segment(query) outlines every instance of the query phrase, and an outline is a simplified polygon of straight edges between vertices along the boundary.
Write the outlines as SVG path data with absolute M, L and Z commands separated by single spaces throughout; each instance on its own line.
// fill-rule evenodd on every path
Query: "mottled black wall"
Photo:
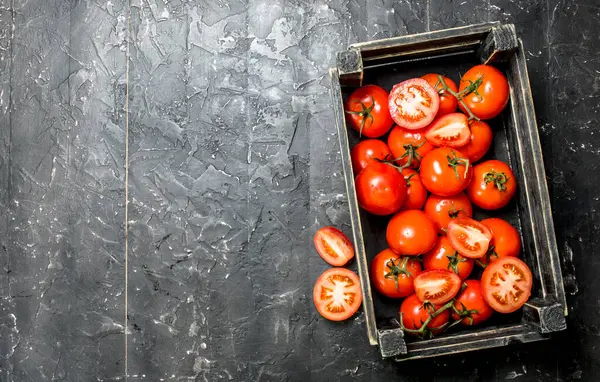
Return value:
M 598 24 L 600 9 L 592 0 L 563 1 L 455 0 L 424 1 L 358 0 L 307 1 L 303 0 L 131 0 L 131 7 L 123 0 L 0 0 L 0 360 L 0 381 L 86 381 L 122 379 L 127 354 L 130 380 L 270 381 L 481 380 L 598 380 L 600 335 L 598 190 L 600 63 Z M 576 276 L 568 291 L 580 290 L 570 300 L 569 330 L 550 342 L 397 365 L 380 359 L 376 348 L 368 346 L 362 316 L 337 325 L 321 319 L 312 306 L 312 282 L 327 267 L 312 248 L 312 234 L 321 225 L 334 224 L 349 232 L 349 220 L 326 75 L 336 52 L 355 42 L 493 20 L 515 23 L 526 48 L 559 244 Z M 129 54 L 129 224 L 129 348 L 125 355 L 124 201 L 128 12 L 131 16 Z

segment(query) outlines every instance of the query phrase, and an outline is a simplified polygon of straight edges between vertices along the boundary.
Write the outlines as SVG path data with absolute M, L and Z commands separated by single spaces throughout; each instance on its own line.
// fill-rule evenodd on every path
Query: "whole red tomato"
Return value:
M 488 151 L 492 143 L 493 135 L 491 128 L 486 122 L 480 121 L 472 121 L 470 124 L 470 139 L 468 143 L 460 149 L 467 157 L 473 163 L 481 159 Z
M 388 248 L 381 252 L 372 260 L 370 270 L 371 281 L 379 293 L 391 298 L 400 298 L 408 296 L 414 293 L 413 279 L 421 272 L 421 266 L 417 259 L 413 257 L 403 257 L 398 255 Z
M 484 299 L 482 294 L 480 281 L 476 280 L 465 280 L 466 287 L 457 296 L 454 306 L 456 310 L 461 313 L 452 312 L 452 317 L 455 321 L 463 317 L 461 323 L 466 326 L 477 325 L 485 321 L 491 317 L 493 313 L 493 309 L 489 305 Z
M 477 65 L 466 72 L 460 80 L 459 94 L 462 94 L 461 98 L 474 115 L 478 118 L 486 120 L 496 117 L 504 109 L 508 102 L 509 96 L 509 86 L 506 77 L 497 69 L 488 65 Z M 466 110 L 462 104 L 458 104 L 460 108 L 464 113 Z
M 388 224 L 386 231 L 386 237 L 388 245 L 394 252 L 404 255 L 417 255 L 425 253 L 433 248 L 437 240 L 437 232 L 433 222 L 423 211 L 417 210 L 406 210 L 398 213 L 392 217 Z
M 463 217 L 472 217 L 472 206 L 466 194 L 461 192 L 453 196 L 444 197 L 435 195 L 430 195 L 427 200 L 424 207 L 424 211 L 434 222 L 438 230 L 438 232 L 444 234 L 447 229 L 449 222 L 453 219 Z
M 516 228 L 506 221 L 499 218 L 489 218 L 481 221 L 481 223 L 491 231 L 492 237 L 487 255 L 477 260 L 483 265 L 487 265 L 488 261 L 493 261 L 498 258 L 509 256 L 518 257 L 521 249 L 521 241 L 519 233 Z
M 473 179 L 467 189 L 467 193 L 472 203 L 481 208 L 489 210 L 493 210 L 501 208 L 508 204 L 516 192 L 517 183 L 514 174 L 508 165 L 504 162 L 497 160 L 489 160 L 476 165 L 473 170 Z
M 457 274 L 461 280 L 465 280 L 469 276 L 473 269 L 475 260 L 461 256 L 452 246 L 449 240 L 446 236 L 443 236 L 438 239 L 436 246 L 430 251 L 425 254 L 423 258 L 423 265 L 426 270 L 448 270 Z
M 472 176 L 472 169 L 469 160 L 458 150 L 446 147 L 441 147 L 432 151 L 423 158 L 420 169 L 421 179 L 424 186 L 433 194 L 443 196 L 450 196 L 458 194 L 468 186 Z
M 410 130 L 395 126 L 391 131 L 388 137 L 388 146 L 390 149 L 394 158 L 397 159 L 397 164 L 401 166 L 406 165 L 410 160 L 410 166 L 414 168 L 418 168 L 422 157 L 426 155 L 435 148 L 427 141 L 424 135 L 427 129 L 414 130 Z
M 401 171 L 406 181 L 407 189 L 407 197 L 401 209 L 401 210 L 416 209 L 421 209 L 425 203 L 427 196 L 427 191 L 422 184 L 420 176 L 418 172 L 412 169 L 405 168 Z
M 422 328 L 425 322 L 429 319 L 433 312 L 441 308 L 441 306 L 434 306 L 431 310 L 424 306 L 415 294 L 405 298 L 401 305 L 399 313 L 403 327 L 410 330 L 418 330 Z M 430 321 L 429 322 L 421 335 L 425 337 L 428 333 L 435 334 L 441 332 L 449 320 L 450 315 L 449 310 L 444 310 Z M 406 334 L 415 335 L 415 333 L 408 332 Z
M 438 118 L 446 114 L 456 111 L 458 104 L 458 100 L 454 96 L 449 93 L 444 91 L 444 88 L 442 84 L 439 80 L 439 75 L 434 73 L 430 73 L 420 77 L 426 81 L 438 92 L 440 99 L 440 104 L 438 112 L 436 116 Z M 449 88 L 456 93 L 458 92 L 458 88 L 454 81 L 447 77 L 442 76 L 443 81 L 446 85 Z
M 355 175 L 365 168 L 370 164 L 379 163 L 378 159 L 381 160 L 391 159 L 392 155 L 386 143 L 380 140 L 374 139 L 367 139 L 361 141 L 352 148 L 351 155 L 352 164 Z
M 376 215 L 389 215 L 399 210 L 402 206 L 406 197 L 406 181 L 399 170 L 385 163 L 376 163 L 368 166 L 357 175 L 355 182 L 357 197 L 359 205 L 367 211 Z
M 385 135 L 389 130 L 393 123 L 390 113 L 388 101 L 389 94 L 381 87 L 374 85 L 366 85 L 354 91 L 347 100 L 345 106 L 345 110 L 350 126 L 362 135 L 371 138 L 376 138 Z

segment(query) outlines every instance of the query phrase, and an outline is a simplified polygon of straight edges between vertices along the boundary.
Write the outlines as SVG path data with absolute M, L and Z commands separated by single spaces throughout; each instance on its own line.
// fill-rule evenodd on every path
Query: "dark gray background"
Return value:
M 233 1 L 131 0 L 130 143 L 129 372 L 131 380 L 269 381 L 482 380 L 598 380 L 600 333 L 598 206 L 600 55 L 598 24 L 600 8 L 592 1 L 544 1 L 468 0 L 444 1 L 273 0 Z M 492 20 L 514 22 L 526 48 L 559 245 L 565 257 L 573 262 L 576 278 L 569 286 L 570 311 L 568 331 L 550 342 L 397 365 L 380 359 L 376 348 L 368 346 L 362 315 L 342 324 L 327 322 L 314 311 L 311 294 L 313 282 L 327 266 L 312 248 L 312 236 L 319 225 L 334 224 L 349 232 L 349 220 L 326 75 L 336 53 L 350 43 Z M 0 247 L 0 381 L 86 381 L 123 379 L 124 370 L 124 198 L 126 53 L 128 5 L 122 0 L 0 0 Z

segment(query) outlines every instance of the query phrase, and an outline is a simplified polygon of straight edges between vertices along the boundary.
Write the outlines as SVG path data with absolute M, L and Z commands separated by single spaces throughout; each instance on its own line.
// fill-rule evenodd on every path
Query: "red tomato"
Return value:
M 466 258 L 459 254 L 452 246 L 449 240 L 446 236 L 443 236 L 438 239 L 436 246 L 430 251 L 425 254 L 423 258 L 423 267 L 428 270 L 448 270 L 457 274 L 461 280 L 465 280 L 469 276 L 473 269 L 474 265 L 474 259 Z
M 396 126 L 391 131 L 388 137 L 388 145 L 398 165 L 403 166 L 407 164 L 410 160 L 410 166 L 418 169 L 421 159 L 434 149 L 434 146 L 429 143 L 425 138 L 425 133 L 426 129 L 418 130 L 409 130 Z
M 507 164 L 498 160 L 489 160 L 476 165 L 473 170 L 473 179 L 467 189 L 467 193 L 472 203 L 481 208 L 489 210 L 493 210 L 501 208 L 508 204 L 516 192 L 517 183 L 514 174 Z
M 382 88 L 375 85 L 366 85 L 354 91 L 350 96 L 345 104 L 345 108 L 350 126 L 362 135 L 371 138 L 376 138 L 385 135 L 389 130 L 393 123 L 388 104 L 388 93 Z
M 359 278 L 353 271 L 343 268 L 330 268 L 323 273 L 316 281 L 313 292 L 313 301 L 318 311 L 324 318 L 334 321 L 341 321 L 349 318 L 357 311 L 362 302 L 362 297 Z
M 402 303 L 400 309 L 400 316 L 403 327 L 410 330 L 417 330 L 421 329 L 426 320 L 430 317 L 431 313 L 418 298 L 417 296 L 413 294 L 405 299 Z M 427 330 L 432 334 L 438 334 L 448 322 L 450 315 L 449 310 L 444 310 L 432 319 L 427 325 Z M 438 310 L 441 306 L 434 306 L 434 310 Z M 406 332 L 411 336 L 415 333 Z
M 492 143 L 493 135 L 491 128 L 486 122 L 480 121 L 472 121 L 470 124 L 470 131 L 471 133 L 469 142 L 461 148 L 461 152 L 463 152 L 472 163 L 481 159 L 488 151 Z
M 413 278 L 421 272 L 421 265 L 415 258 L 409 257 L 401 257 L 388 248 L 377 254 L 372 261 L 370 269 L 371 280 L 377 291 L 386 296 L 392 298 L 400 298 L 408 296 L 414 293 Z
M 415 295 L 423 302 L 428 301 L 435 305 L 441 305 L 449 301 L 456 296 L 460 289 L 461 285 L 461 278 L 456 274 L 446 270 L 426 270 L 415 277 L 414 280 Z
M 449 93 L 444 91 L 442 84 L 439 80 L 438 74 L 430 73 L 420 77 L 426 81 L 438 92 L 440 99 L 440 104 L 438 112 L 436 117 L 440 117 L 446 114 L 456 111 L 458 104 L 458 100 L 454 96 Z M 458 88 L 454 81 L 447 77 L 442 76 L 443 80 L 447 87 L 456 93 L 458 92 Z
M 316 233 L 313 240 L 318 253 L 328 264 L 335 266 L 343 266 L 354 257 L 354 249 L 353 245 L 343 232 L 336 228 L 328 226 L 320 228 Z
M 460 152 L 455 149 L 445 147 L 441 147 L 432 151 L 424 157 L 421 163 L 420 171 L 422 183 L 431 193 L 442 196 L 450 196 L 458 194 L 466 188 L 471 180 L 472 174 L 472 170 L 469 160 Z
M 451 243 L 455 250 L 465 257 L 472 258 L 480 258 L 484 256 L 488 250 L 492 235 L 488 228 L 476 220 L 469 218 L 458 218 L 450 221 L 447 235 Z
M 427 191 L 422 184 L 421 179 L 419 173 L 414 170 L 406 168 L 401 171 L 406 181 L 407 189 L 407 197 L 401 209 L 401 210 L 414 209 L 421 209 L 425 203 L 427 196 Z
M 528 266 L 522 261 L 515 257 L 503 257 L 489 264 L 485 269 L 481 278 L 481 287 L 484 300 L 496 311 L 502 313 L 510 313 L 515 311 L 522 307 L 529 297 L 531 293 L 532 281 L 532 275 Z
M 452 319 L 456 321 L 463 317 L 461 323 L 466 326 L 477 325 L 485 321 L 491 317 L 493 313 L 493 309 L 489 305 L 484 299 L 482 294 L 480 281 L 476 280 L 465 280 L 466 288 L 458 294 L 454 307 L 461 313 L 460 315 L 455 312 L 452 312 Z
M 461 217 L 472 217 L 472 206 L 467 196 L 462 192 L 453 196 L 445 197 L 434 195 L 430 195 L 427 200 L 424 207 L 424 212 L 434 221 L 439 233 L 445 233 L 449 222 L 453 219 Z
M 487 255 L 480 259 L 479 262 L 485 265 L 490 261 L 493 261 L 498 258 L 509 256 L 518 257 L 521 249 L 521 241 L 519 233 L 511 224 L 504 220 L 499 218 L 489 218 L 481 221 L 481 224 L 485 225 L 492 233 L 492 240 L 491 240 Z
M 427 141 L 435 146 L 454 147 L 460 147 L 465 145 L 469 142 L 471 134 L 469 129 L 468 118 L 465 114 L 459 113 L 451 113 L 435 119 L 428 129 L 425 135 Z
M 367 211 L 376 215 L 388 215 L 398 211 L 403 204 L 406 197 L 406 182 L 399 170 L 387 164 L 380 163 L 370 165 L 361 171 L 357 176 L 355 180 L 355 184 L 357 195 L 359 205 Z
M 459 94 L 465 92 L 461 97 L 467 106 L 475 116 L 481 119 L 486 120 L 496 117 L 504 109 L 508 102 L 509 96 L 509 86 L 506 77 L 497 69 L 488 65 L 477 65 L 466 72 L 460 80 Z M 462 111 L 466 112 L 464 105 L 458 104 Z
M 437 238 L 437 232 L 434 224 L 425 213 L 419 210 L 406 210 L 398 213 L 392 217 L 388 224 L 386 231 L 386 237 L 388 245 L 394 252 L 404 255 L 417 255 L 428 252 L 436 244 Z
M 389 108 L 392 118 L 397 125 L 409 129 L 420 129 L 430 124 L 437 114 L 439 107 L 439 97 L 435 89 L 424 80 L 419 78 L 413 78 L 395 85 L 389 95 Z
M 381 163 L 376 159 L 383 160 L 392 159 L 392 154 L 385 142 L 375 139 L 367 139 L 360 142 L 354 146 L 351 152 L 352 165 L 355 174 L 358 173 L 370 164 L 377 163 Z

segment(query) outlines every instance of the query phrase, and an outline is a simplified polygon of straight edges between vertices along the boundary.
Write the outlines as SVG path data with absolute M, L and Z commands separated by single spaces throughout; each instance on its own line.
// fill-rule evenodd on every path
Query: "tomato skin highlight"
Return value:
M 498 160 L 489 160 L 480 163 L 475 166 L 473 170 L 473 179 L 467 189 L 467 194 L 472 203 L 481 208 L 488 210 L 493 210 L 501 208 L 507 205 L 516 193 L 517 183 L 514 174 L 507 164 Z
M 481 289 L 484 300 L 496 311 L 502 313 L 511 313 L 522 307 L 529 298 L 531 293 L 532 281 L 532 275 L 528 266 L 518 258 L 509 256 L 509 257 L 500 258 L 488 265 L 483 272 L 481 279 Z
M 413 279 L 420 273 L 422 269 L 420 264 L 415 258 L 403 257 L 398 255 L 389 249 L 385 249 L 375 256 L 371 263 L 370 271 L 371 281 L 376 290 L 380 293 L 391 298 L 400 298 L 408 296 L 414 293 Z M 398 267 L 409 274 L 403 272 L 398 273 Z
M 464 114 L 460 113 L 451 113 L 435 119 L 427 129 L 425 136 L 428 142 L 439 147 L 448 147 L 459 148 L 466 145 L 469 141 L 471 137 L 468 121 L 468 117 Z
M 448 237 L 453 248 L 463 256 L 469 258 L 482 258 L 487 252 L 492 236 L 491 232 L 486 226 L 475 220 L 470 218 L 458 218 L 450 221 L 448 225 Z
M 395 85 L 392 89 L 389 96 L 389 108 L 392 118 L 397 125 L 409 129 L 420 129 L 430 124 L 437 114 L 439 107 L 439 95 L 431 85 L 421 78 L 413 78 Z
M 406 210 L 398 213 L 392 217 L 388 224 L 386 231 L 386 238 L 389 248 L 397 253 L 402 255 L 415 256 L 427 252 L 433 248 L 437 241 L 437 233 L 434 224 L 424 212 L 419 210 Z
M 432 250 L 426 253 L 423 257 L 423 267 L 427 270 L 445 270 L 453 272 L 457 274 L 461 280 L 465 280 L 471 273 L 474 267 L 474 259 L 466 258 L 459 254 L 452 246 L 449 239 L 445 236 L 439 238 L 437 243 Z
M 421 209 L 425 203 L 427 199 L 427 191 L 422 184 L 421 179 L 419 173 L 412 169 L 405 168 L 401 171 L 406 181 L 407 189 L 407 196 L 401 210 L 416 209 Z
M 471 134 L 470 139 L 466 145 L 461 148 L 461 152 L 466 155 L 469 160 L 473 163 L 478 161 L 488 152 L 493 140 L 493 132 L 489 125 L 483 121 L 472 121 L 469 126 Z
M 390 132 L 387 142 L 393 157 L 399 166 L 404 166 L 410 159 L 410 152 L 407 152 L 405 145 L 411 145 L 410 149 L 413 153 L 410 167 L 418 169 L 421 159 L 434 149 L 434 146 L 426 140 L 425 135 L 427 129 L 411 130 L 405 129 L 395 125 Z
M 458 104 L 458 100 L 454 96 L 447 92 L 443 91 L 443 86 L 439 81 L 438 74 L 430 73 L 420 77 L 425 80 L 438 92 L 440 99 L 440 104 L 438 112 L 436 117 L 440 117 L 453 112 L 456 111 Z M 448 77 L 442 76 L 443 81 L 446 85 L 449 88 L 456 93 L 458 92 L 458 88 L 455 82 Z
M 366 85 L 354 91 L 348 99 L 345 105 L 346 115 L 349 125 L 363 136 L 370 138 L 377 138 L 387 134 L 393 123 L 388 104 L 389 94 L 382 88 L 375 85 Z M 368 108 L 372 106 L 372 109 L 367 117 L 355 113 L 363 111 L 363 105 Z
M 445 270 L 427 270 L 414 277 L 414 283 L 415 293 L 422 302 L 428 301 L 435 305 L 442 305 L 454 298 L 459 291 L 461 284 L 461 280 L 457 274 L 453 272 Z M 439 283 L 443 281 L 443 285 Z
M 481 221 L 481 224 L 485 225 L 492 233 L 492 239 L 490 243 L 490 250 L 493 246 L 492 254 L 489 250 L 487 255 L 479 259 L 480 264 L 487 265 L 489 261 L 493 261 L 499 258 L 509 256 L 518 257 L 521 250 L 521 240 L 520 235 L 516 228 L 506 221 L 499 218 L 489 218 Z
M 422 182 L 426 189 L 433 194 L 441 196 L 452 196 L 457 194 L 466 189 L 470 182 L 473 174 L 470 162 L 461 152 L 455 149 L 446 147 L 441 147 L 432 151 L 424 157 L 421 163 L 420 172 Z
M 348 263 L 354 256 L 354 246 L 344 233 L 335 227 L 327 226 L 319 229 L 316 233 L 313 240 L 318 253 L 326 262 L 333 266 L 342 266 Z
M 472 92 L 463 96 L 462 99 L 467 106 L 476 117 L 483 120 L 488 120 L 493 118 L 500 114 L 507 104 L 509 99 L 509 84 L 504 74 L 494 67 L 487 65 L 477 65 L 467 71 L 460 80 L 459 93 L 465 90 L 471 84 L 481 79 L 481 82 L 476 90 L 478 92 Z M 459 103 L 459 107 L 464 113 L 466 111 L 463 105 Z
M 373 139 L 367 139 L 361 141 L 352 148 L 351 153 L 352 166 L 355 174 L 357 174 L 370 164 L 381 163 L 376 159 L 383 160 L 391 159 L 392 155 L 390 150 L 384 141 Z
M 381 163 L 369 165 L 358 174 L 355 180 L 355 184 L 358 202 L 361 207 L 372 214 L 383 216 L 393 214 L 401 208 L 406 198 L 406 182 L 403 176 L 399 170 L 387 164 Z
M 471 203 L 464 192 L 461 192 L 453 196 L 445 197 L 434 195 L 430 195 L 427 199 L 424 207 L 424 211 L 434 222 L 440 234 L 445 234 L 447 230 L 448 224 L 453 218 L 468 217 L 472 217 L 473 212 Z
M 487 320 L 491 317 L 494 311 L 484 299 L 482 292 L 480 280 L 465 280 L 466 288 L 458 294 L 454 306 L 458 311 L 469 310 L 475 310 L 478 312 L 472 312 L 469 317 L 462 318 L 461 325 L 468 326 L 478 325 Z M 460 319 L 460 315 L 453 311 L 452 314 L 452 319 L 455 321 Z
M 360 287 L 360 281 L 358 275 L 352 271 L 344 268 L 330 268 L 321 274 L 315 284 L 313 291 L 313 301 L 319 313 L 325 318 L 332 321 L 342 321 L 348 319 L 357 312 L 362 302 L 362 295 Z M 343 301 L 339 301 L 335 295 L 343 295 Z M 338 293 L 334 293 L 337 289 Z
M 413 294 L 404 299 L 400 307 L 400 311 L 399 312 L 403 326 L 408 329 L 415 330 L 420 329 L 425 321 L 429 318 L 430 314 L 428 310 L 424 307 L 422 303 L 415 294 Z M 428 323 L 427 328 L 434 334 L 438 334 L 443 330 L 443 326 L 449 321 L 450 315 L 449 310 L 445 310 L 434 318 Z M 436 311 L 441 308 L 441 306 L 433 306 Z M 404 332 L 409 335 L 414 335 L 414 333 Z

